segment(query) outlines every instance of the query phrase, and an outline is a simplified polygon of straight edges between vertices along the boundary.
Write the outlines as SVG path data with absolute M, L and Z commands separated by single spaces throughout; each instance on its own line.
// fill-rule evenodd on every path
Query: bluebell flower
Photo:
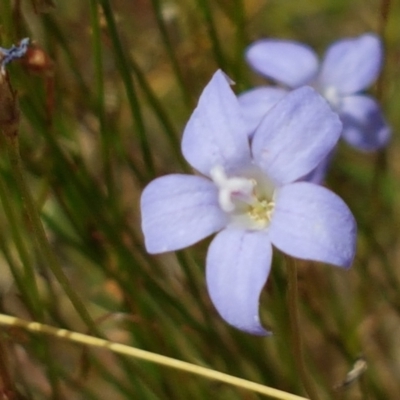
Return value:
M 218 70 L 203 91 L 196 108 L 185 127 L 181 145 L 184 157 L 201 175 L 172 174 L 155 179 L 144 189 L 141 199 L 142 224 L 147 252 L 154 254 L 177 250 L 191 245 L 216 232 L 208 250 L 206 264 L 206 281 L 210 297 L 220 315 L 230 324 L 244 331 L 261 335 L 269 333 L 261 326 L 259 316 L 259 297 L 270 271 L 273 246 L 292 257 L 323 262 L 346 268 L 351 265 L 355 253 L 356 225 L 351 212 L 339 197 L 324 187 L 296 180 L 314 169 L 327 155 L 338 141 L 342 125 L 337 115 L 314 89 L 306 87 L 295 90 L 286 96 L 267 112 L 250 141 L 248 137 L 237 98 L 231 89 L 226 75 Z
M 340 117 L 343 124 L 342 138 L 349 144 L 357 149 L 365 151 L 374 151 L 386 145 L 391 135 L 391 131 L 383 116 L 377 101 L 372 97 L 361 92 L 366 89 L 376 80 L 381 68 L 383 57 L 382 46 L 380 40 L 376 35 L 370 33 L 354 38 L 348 38 L 337 41 L 328 48 L 320 64 L 315 52 L 309 47 L 303 44 L 287 40 L 269 39 L 259 40 L 250 45 L 246 52 L 246 58 L 251 67 L 261 74 L 281 84 L 282 88 L 276 88 L 262 87 L 244 94 L 240 100 L 248 125 L 249 135 L 254 130 L 265 112 L 272 106 L 275 100 L 281 98 L 288 91 L 307 85 L 314 87 L 330 104 Z

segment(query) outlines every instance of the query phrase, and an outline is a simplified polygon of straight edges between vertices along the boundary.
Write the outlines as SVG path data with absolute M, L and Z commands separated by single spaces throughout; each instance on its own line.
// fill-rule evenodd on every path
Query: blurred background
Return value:
M 16 159 L 3 137 L 0 141 L 0 312 L 94 335 L 197 364 L 304 396 L 292 355 L 286 297 L 286 271 L 281 255 L 276 252 L 272 272 L 261 298 L 262 322 L 275 333 L 271 338 L 254 337 L 231 328 L 218 316 L 208 296 L 204 279 L 205 256 L 210 238 L 187 250 L 153 257 L 146 254 L 140 227 L 139 199 L 142 190 L 149 181 L 163 174 L 191 172 L 180 153 L 180 136 L 202 90 L 218 67 L 223 69 L 236 83 L 234 90 L 238 93 L 267 81 L 253 73 L 243 60 L 244 48 L 257 38 L 287 38 L 309 44 L 321 55 L 332 41 L 373 31 L 383 36 L 386 57 L 383 71 L 371 93 L 378 97 L 394 133 L 389 147 L 380 153 L 364 154 L 340 144 L 326 184 L 346 201 L 356 217 L 359 229 L 357 257 L 350 271 L 311 262 L 299 262 L 300 317 L 307 364 L 322 399 L 400 399 L 400 167 L 398 131 L 400 127 L 400 2 L 371 0 L 107 0 L 1 0 L 0 5 L 0 45 L 5 49 L 27 37 L 32 41 L 26 56 L 6 67 L 19 100 L 20 116 L 18 139 L 22 163 Z M 176 371 L 39 335 L 32 335 L 20 329 L 0 327 L 0 399 L 177 399 L 240 399 L 253 400 L 262 396 Z M 23 172 L 25 182 L 43 221 L 52 256 L 39 243 L 19 171 Z M 59 265 L 67 276 L 73 292 L 82 299 L 89 318 L 81 317 L 52 271 Z M 349 385 L 343 385 L 346 376 L 360 357 L 368 368 Z

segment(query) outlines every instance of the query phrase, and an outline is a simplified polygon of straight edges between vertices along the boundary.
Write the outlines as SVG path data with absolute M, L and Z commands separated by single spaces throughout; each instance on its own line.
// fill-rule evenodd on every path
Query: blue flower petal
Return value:
M 263 86 L 250 90 L 239 95 L 238 98 L 239 103 L 242 110 L 242 114 L 247 127 L 246 131 L 250 138 L 253 134 L 268 110 L 272 107 L 288 93 L 286 90 L 280 88 Z
M 269 333 L 261 325 L 259 318 L 259 297 L 268 277 L 271 265 L 272 249 L 268 236 L 265 232 L 254 232 L 232 229 L 225 229 L 214 238 L 208 250 L 206 270 L 206 279 L 210 296 L 221 317 L 230 324 L 241 330 L 258 335 L 265 335 Z
M 185 128 L 182 140 L 182 151 L 185 158 L 192 166 L 203 174 L 209 176 L 211 169 L 217 165 L 222 166 L 227 173 L 236 171 L 251 162 L 248 140 L 238 101 L 229 84 L 228 79 L 224 73 L 218 70 L 203 91 L 196 108 L 192 114 Z
M 259 73 L 291 88 L 299 87 L 309 83 L 314 79 L 318 71 L 318 59 L 313 50 L 309 47 L 300 43 L 290 41 L 275 39 L 263 39 L 255 42 L 249 46 L 246 52 L 246 58 L 250 66 Z
M 328 104 L 316 91 L 309 87 L 304 87 L 293 91 L 287 95 L 268 112 L 258 127 L 253 137 L 252 148 L 254 160 L 277 185 L 292 182 L 304 176 L 316 168 L 335 146 L 340 136 L 342 125 L 337 115 Z
M 323 159 L 317 167 L 305 176 L 299 179 L 298 181 L 304 181 L 317 184 L 322 185 L 324 181 L 326 176 L 333 157 L 335 152 L 334 150 L 330 152 L 328 156 Z
M 391 136 L 391 130 L 384 118 L 378 103 L 369 96 L 360 95 L 358 96 L 350 96 L 343 98 L 339 112 L 343 125 L 343 130 L 342 135 L 345 141 L 357 149 L 364 151 L 374 151 L 386 146 Z
M 342 199 L 324 187 L 305 182 L 298 182 L 280 188 L 277 192 L 275 202 L 275 208 L 269 231 L 272 244 L 285 253 L 297 258 L 325 262 L 336 266 L 345 267 L 351 266 L 356 250 L 356 225 L 353 215 Z
M 144 189 L 141 199 L 142 229 L 144 233 L 146 249 L 150 253 L 154 254 L 181 249 L 195 243 L 213 233 L 223 228 L 227 224 L 226 214 L 219 208 L 217 188 L 212 182 L 205 178 L 196 176 L 175 174 L 158 178 L 153 181 Z
M 335 88 L 340 94 L 345 95 L 354 94 L 369 87 L 377 78 L 381 67 L 383 55 L 380 39 L 375 34 L 365 34 L 357 38 L 345 39 L 336 42 L 328 48 L 324 59 L 321 66 L 321 73 L 319 79 L 320 85 L 324 88 Z

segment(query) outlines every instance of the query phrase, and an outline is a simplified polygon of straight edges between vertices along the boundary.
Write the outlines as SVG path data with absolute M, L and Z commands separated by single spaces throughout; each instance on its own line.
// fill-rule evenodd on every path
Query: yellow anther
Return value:
M 263 227 L 267 226 L 270 222 L 275 205 L 274 201 L 270 201 L 263 199 L 265 200 L 260 200 L 255 203 L 249 207 L 248 214 L 251 219 L 259 225 Z

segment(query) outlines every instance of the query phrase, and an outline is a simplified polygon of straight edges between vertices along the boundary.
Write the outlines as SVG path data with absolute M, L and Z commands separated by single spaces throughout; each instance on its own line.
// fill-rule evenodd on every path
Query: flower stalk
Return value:
M 297 370 L 299 374 L 305 390 L 311 400 L 319 400 L 319 397 L 313 381 L 308 372 L 305 364 L 303 346 L 300 331 L 298 304 L 297 266 L 295 259 L 286 256 L 288 283 L 288 292 L 287 290 L 289 312 L 290 328 L 291 338 L 294 358 Z

